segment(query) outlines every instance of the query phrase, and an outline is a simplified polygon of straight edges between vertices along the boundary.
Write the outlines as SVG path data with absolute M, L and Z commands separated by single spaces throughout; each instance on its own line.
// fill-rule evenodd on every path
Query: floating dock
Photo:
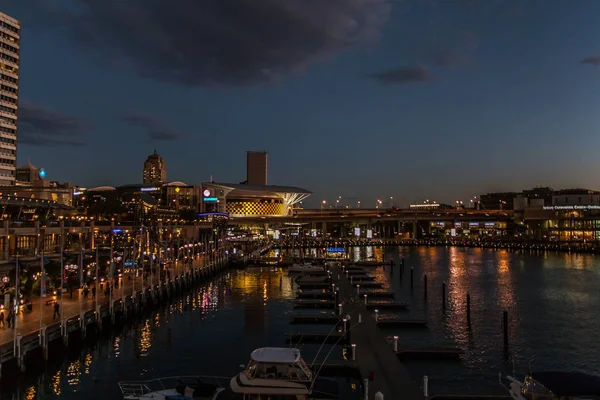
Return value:
M 321 343 L 334 344 L 336 343 L 342 345 L 346 344 L 350 336 L 340 332 L 324 333 L 311 333 L 293 332 L 291 333 L 285 333 L 286 341 L 287 341 L 293 344 L 304 343 Z
M 411 319 L 379 319 L 376 324 L 381 328 L 427 328 L 428 322 L 427 320 Z
M 414 349 L 400 349 L 395 353 L 399 359 L 406 360 L 458 360 L 464 352 L 461 348 L 416 348 Z
M 366 306 L 367 309 L 372 310 L 407 310 L 408 308 L 408 304 L 404 303 L 388 302 L 368 302 Z

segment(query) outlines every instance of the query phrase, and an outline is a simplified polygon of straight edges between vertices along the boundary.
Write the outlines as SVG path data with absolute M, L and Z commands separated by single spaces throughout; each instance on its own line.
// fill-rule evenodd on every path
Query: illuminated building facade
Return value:
M 20 22 L 13 18 L 0 12 L 0 185 L 14 185 L 16 177 L 17 131 L 19 81 L 20 57 Z
M 166 182 L 166 165 L 164 160 L 155 150 L 153 154 L 148 157 L 144 164 L 143 175 L 143 184 L 154 184 Z
M 524 210 L 523 220 L 528 228 L 528 236 L 532 239 L 555 242 L 591 242 L 600 241 L 600 192 L 586 189 L 568 189 L 566 190 L 558 190 L 553 192 L 551 205 L 545 205 L 541 204 L 528 207 Z
M 311 195 L 311 192 L 301 188 L 272 185 L 257 185 L 218 183 L 211 182 L 202 184 L 202 208 L 204 212 L 223 212 L 235 217 L 264 216 L 283 216 L 292 215 L 294 205 Z

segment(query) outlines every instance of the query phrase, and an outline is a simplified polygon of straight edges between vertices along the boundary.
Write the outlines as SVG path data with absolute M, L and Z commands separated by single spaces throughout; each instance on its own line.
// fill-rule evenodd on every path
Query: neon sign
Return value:
M 145 192 L 157 191 L 160 189 L 157 187 L 147 187 L 145 188 L 140 188 L 140 191 Z
M 214 197 L 206 197 L 202 200 L 205 202 L 218 202 L 218 198 Z

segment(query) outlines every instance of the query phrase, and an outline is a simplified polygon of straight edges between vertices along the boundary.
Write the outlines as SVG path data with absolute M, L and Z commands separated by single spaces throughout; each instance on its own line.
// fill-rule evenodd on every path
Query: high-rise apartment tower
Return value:
M 247 151 L 247 185 L 262 185 L 266 186 L 268 183 L 268 165 L 267 152 L 259 152 Z
M 0 12 L 0 185 L 15 185 L 16 174 L 17 132 L 18 106 L 20 55 L 20 22 L 13 18 Z
M 143 184 L 153 184 L 166 182 L 166 167 L 164 159 L 154 151 L 154 153 L 148 157 L 144 164 L 143 175 Z

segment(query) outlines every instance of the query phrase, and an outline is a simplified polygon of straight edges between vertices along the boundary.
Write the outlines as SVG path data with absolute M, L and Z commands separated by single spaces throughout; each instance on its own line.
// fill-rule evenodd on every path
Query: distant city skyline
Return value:
M 29 157 L 34 165 L 46 168 L 48 180 L 69 181 L 82 186 L 117 185 L 141 182 L 140 167 L 155 148 L 167 162 L 169 179 L 197 185 L 204 181 L 244 182 L 247 150 L 269 151 L 269 184 L 301 186 L 314 192 L 309 202 L 341 198 L 370 202 L 391 197 L 409 203 L 431 198 L 446 204 L 494 191 L 518 191 L 536 186 L 600 189 L 596 173 L 600 165 L 595 149 L 599 146 L 597 105 L 600 100 L 600 31 L 595 20 L 600 3 L 590 0 L 576 2 L 499 0 L 429 1 L 342 0 L 334 2 L 299 2 L 291 0 L 176 1 L 166 14 L 159 0 L 116 2 L 89 0 L 33 1 L 2 4 L 0 10 L 22 22 L 19 83 L 19 166 Z

